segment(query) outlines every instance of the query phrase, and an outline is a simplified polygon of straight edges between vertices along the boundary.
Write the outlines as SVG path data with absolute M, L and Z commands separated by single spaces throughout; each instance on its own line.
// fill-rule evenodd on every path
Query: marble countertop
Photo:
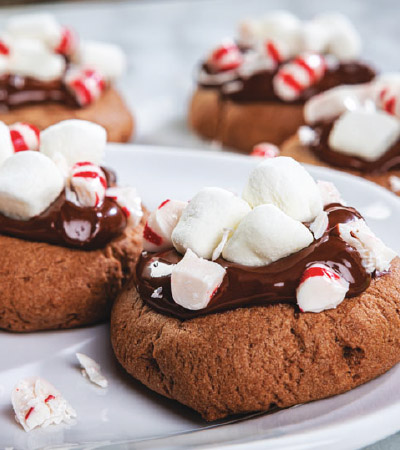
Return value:
M 146 0 L 126 2 L 117 1 L 62 3 L 1 8 L 0 25 L 13 13 L 46 10 L 55 13 L 61 22 L 73 26 L 82 37 L 113 42 L 120 45 L 128 55 L 128 74 L 118 83 L 136 117 L 137 124 L 136 143 L 199 148 L 211 148 L 190 133 L 186 126 L 186 111 L 193 85 L 194 69 L 201 56 L 224 37 L 232 36 L 236 23 L 245 17 L 257 16 L 264 13 L 269 9 L 287 9 L 305 19 L 318 12 L 338 10 L 348 15 L 359 30 L 364 40 L 363 56 L 383 71 L 400 71 L 400 59 L 398 49 L 400 41 L 400 8 L 398 0 L 305 0 L 301 1 L 291 0 L 248 0 L 244 1 L 232 0 L 162 1 Z M 400 434 L 369 447 L 368 450 L 388 450 L 400 448 Z

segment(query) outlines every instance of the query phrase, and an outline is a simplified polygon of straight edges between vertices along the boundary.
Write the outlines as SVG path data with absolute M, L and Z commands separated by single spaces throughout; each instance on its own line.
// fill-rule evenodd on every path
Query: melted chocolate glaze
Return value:
M 6 111 L 11 108 L 31 104 L 56 102 L 64 104 L 69 107 L 76 108 L 80 106 L 76 100 L 66 87 L 62 79 L 58 79 L 44 82 L 33 78 L 14 75 L 7 75 L 0 78 L 0 110 Z
M 355 209 L 337 204 L 330 204 L 326 209 L 329 219 L 329 227 L 322 237 L 314 242 L 308 247 L 298 252 L 266 266 L 258 267 L 250 267 L 229 262 L 220 257 L 216 262 L 225 268 L 227 272 L 220 287 L 206 308 L 196 311 L 186 309 L 175 303 L 171 293 L 171 277 L 167 276 L 155 278 L 150 276 L 151 266 L 158 263 L 177 264 L 183 257 L 173 249 L 158 253 L 143 253 L 137 266 L 136 281 L 138 291 L 142 299 L 158 312 L 183 319 L 189 319 L 199 316 L 235 308 L 280 303 L 287 303 L 296 305 L 296 290 L 302 275 L 306 268 L 315 263 L 323 263 L 339 272 L 350 284 L 347 297 L 359 295 L 370 285 L 371 277 L 363 267 L 359 253 L 347 244 L 338 236 L 337 225 L 351 221 L 362 217 Z M 161 286 L 161 298 L 153 298 L 152 293 Z
M 393 145 L 378 159 L 374 161 L 368 161 L 352 156 L 343 154 L 332 149 L 329 144 L 329 136 L 335 121 L 330 121 L 328 122 L 322 122 L 314 126 L 317 136 L 316 142 L 310 145 L 310 148 L 318 158 L 334 166 L 361 171 L 367 173 L 372 173 L 377 174 L 387 172 L 391 170 L 400 169 L 400 139 Z
M 292 102 L 287 102 L 282 100 L 275 94 L 272 81 L 279 68 L 270 72 L 266 70 L 255 73 L 249 77 L 243 77 L 237 76 L 234 81 L 241 83 L 241 88 L 234 92 L 226 93 L 224 90 L 225 83 L 218 85 L 199 84 L 204 88 L 211 88 L 218 89 L 222 97 L 239 103 L 252 102 L 264 102 L 271 101 L 285 103 L 291 103 L 302 104 L 314 95 L 342 84 L 357 84 L 369 82 L 375 77 L 376 73 L 370 66 L 364 63 L 356 61 L 339 63 L 337 66 L 328 68 L 323 78 L 317 83 L 312 85 L 303 91 L 298 99 Z M 203 68 L 206 72 L 212 73 L 204 63 Z
M 101 204 L 96 207 L 80 207 L 66 200 L 64 190 L 59 197 L 41 214 L 26 221 L 12 219 L 0 214 L 0 234 L 7 235 L 32 241 L 44 242 L 67 247 L 78 248 L 82 250 L 91 250 L 102 248 L 123 231 L 127 224 L 127 219 L 119 205 L 113 199 L 105 198 Z M 115 173 L 111 170 L 102 168 L 105 174 L 109 186 L 115 185 Z

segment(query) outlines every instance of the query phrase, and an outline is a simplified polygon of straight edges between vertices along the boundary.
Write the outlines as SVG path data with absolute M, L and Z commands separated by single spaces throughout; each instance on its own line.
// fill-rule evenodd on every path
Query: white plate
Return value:
M 109 447 L 144 449 L 151 448 L 222 447 L 227 448 L 354 449 L 378 440 L 400 429 L 399 415 L 400 411 L 400 365 L 375 380 L 343 395 L 267 415 L 257 415 L 233 422 L 222 422 L 211 426 L 189 409 L 155 394 L 127 376 L 114 359 L 110 345 L 107 324 L 77 330 L 39 333 L 20 335 L 1 332 L 0 361 L 0 448 L 11 447 L 20 449 L 53 448 L 57 446 L 86 448 Z M 146 147 L 112 145 L 107 153 L 107 164 L 117 170 L 120 182 L 137 186 L 147 207 L 153 208 L 166 198 L 188 199 L 200 188 L 206 185 L 216 185 L 240 192 L 250 170 L 257 163 L 257 159 L 231 154 L 209 153 Z M 40 375 L 52 382 L 67 398 L 78 413 L 78 422 L 73 426 L 55 426 L 26 433 L 15 423 L 10 403 L 10 391 L 17 380 L 28 375 Z M 309 167 L 313 177 L 334 182 L 348 202 L 366 215 L 371 226 L 390 246 L 399 251 L 398 228 L 400 221 L 400 201 L 387 191 L 361 179 L 326 169 Z M 88 354 L 100 363 L 109 382 L 109 388 L 104 390 L 91 385 L 79 372 L 75 355 L 77 351 Z M 118 447 L 115 443 L 129 442 Z

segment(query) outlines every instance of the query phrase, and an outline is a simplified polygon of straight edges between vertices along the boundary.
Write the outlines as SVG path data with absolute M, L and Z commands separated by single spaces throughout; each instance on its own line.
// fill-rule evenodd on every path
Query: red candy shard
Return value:
M 121 206 L 121 209 L 127 218 L 129 218 L 131 214 L 131 213 L 127 207 L 123 206 L 122 208 Z
M 4 42 L 0 41 L 0 54 L 3 55 L 9 55 L 10 51 L 8 47 Z
M 272 41 L 267 41 L 265 45 L 268 55 L 277 63 L 283 62 L 282 61 L 282 57 L 274 42 Z
M 65 27 L 63 27 L 62 32 L 61 39 L 59 44 L 54 51 L 59 54 L 63 54 L 65 55 L 70 54 L 73 50 L 75 42 L 75 36 L 73 32 L 69 28 Z
M 30 416 L 34 409 L 34 407 L 31 407 L 28 411 L 25 416 L 25 421 L 28 420 L 29 416 Z
M 170 202 L 170 199 L 168 199 L 164 201 L 158 206 L 158 209 L 160 209 L 164 206 L 169 202 Z
M 23 125 L 31 129 L 35 134 L 39 142 L 40 138 L 40 131 L 37 127 L 32 124 L 26 122 L 22 122 L 21 125 Z
M 147 223 L 146 224 L 143 233 L 143 235 L 144 239 L 153 244 L 159 246 L 162 244 L 163 240 L 161 236 L 160 236 L 156 233 L 149 227 Z
M 53 399 L 55 399 L 55 396 L 54 396 L 50 394 L 44 401 L 46 403 Z
M 322 267 L 314 266 L 315 267 L 310 267 L 306 269 L 300 281 L 300 284 L 307 280 L 308 279 L 317 276 L 326 276 L 333 280 L 340 280 L 340 276 L 333 271 L 329 270 L 326 269 Z
M 302 84 L 297 81 L 290 73 L 285 72 L 281 72 L 277 74 L 280 76 L 284 82 L 286 84 L 293 88 L 295 91 L 299 92 L 303 90 L 303 88 Z
M 10 130 L 10 134 L 14 149 L 15 152 L 26 151 L 30 149 L 26 143 L 24 138 L 20 132 L 16 130 Z
M 105 189 L 107 188 L 107 182 L 105 178 L 101 176 L 96 172 L 92 171 L 83 171 L 81 172 L 80 172 L 73 174 L 73 177 L 84 178 L 98 178 Z

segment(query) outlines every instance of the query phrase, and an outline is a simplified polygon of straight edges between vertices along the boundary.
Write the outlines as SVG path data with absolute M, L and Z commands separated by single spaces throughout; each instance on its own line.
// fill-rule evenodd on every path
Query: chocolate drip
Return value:
M 329 227 L 322 237 L 303 250 L 263 267 L 249 267 L 229 262 L 220 257 L 216 262 L 223 266 L 227 271 L 222 284 L 206 308 L 196 311 L 185 309 L 174 302 L 171 292 L 171 276 L 151 277 L 151 266 L 158 264 L 176 264 L 182 259 L 182 255 L 178 254 L 174 249 L 158 253 L 143 253 L 137 267 L 136 277 L 138 291 L 142 299 L 158 312 L 184 319 L 188 319 L 211 313 L 242 307 L 280 303 L 296 304 L 296 289 L 303 273 L 306 268 L 315 263 L 323 263 L 339 272 L 350 284 L 347 297 L 356 296 L 365 290 L 369 285 L 371 278 L 362 265 L 359 253 L 347 244 L 338 236 L 337 225 L 361 218 L 360 214 L 354 209 L 337 204 L 331 204 L 326 209 L 329 220 Z
M 367 173 L 372 173 L 377 174 L 387 172 L 391 170 L 400 169 L 400 139 L 394 144 L 378 159 L 374 161 L 367 161 L 360 158 L 341 153 L 332 149 L 329 144 L 329 136 L 335 121 L 318 123 L 314 128 L 317 135 L 316 143 L 310 145 L 310 148 L 318 158 L 334 166 L 361 171 Z
M 110 198 L 105 198 L 101 204 L 96 207 L 80 207 L 66 200 L 65 193 L 63 190 L 59 197 L 41 214 L 26 221 L 12 219 L 0 214 L 0 234 L 8 235 L 13 237 L 42 242 L 85 250 L 90 250 L 102 248 L 123 231 L 127 224 L 127 219 L 121 208 L 116 201 Z M 102 168 L 106 176 L 109 187 L 114 185 L 116 177 L 113 171 Z
M 223 83 L 219 85 L 214 85 L 200 84 L 202 87 L 219 89 L 222 97 L 239 103 L 252 102 L 266 102 L 271 101 L 287 103 L 278 97 L 274 91 L 272 81 L 279 68 L 271 71 L 265 70 L 255 73 L 248 77 L 243 77 L 237 76 L 234 81 L 238 83 L 239 89 L 232 92 L 227 92 L 225 88 L 228 83 Z M 361 62 L 354 61 L 350 62 L 343 62 L 334 67 L 329 67 L 321 80 L 303 91 L 300 95 L 298 99 L 290 103 L 302 104 L 314 95 L 342 84 L 357 84 L 369 82 L 375 77 L 375 71 L 368 65 Z M 213 73 L 204 64 L 202 69 L 209 73 Z

